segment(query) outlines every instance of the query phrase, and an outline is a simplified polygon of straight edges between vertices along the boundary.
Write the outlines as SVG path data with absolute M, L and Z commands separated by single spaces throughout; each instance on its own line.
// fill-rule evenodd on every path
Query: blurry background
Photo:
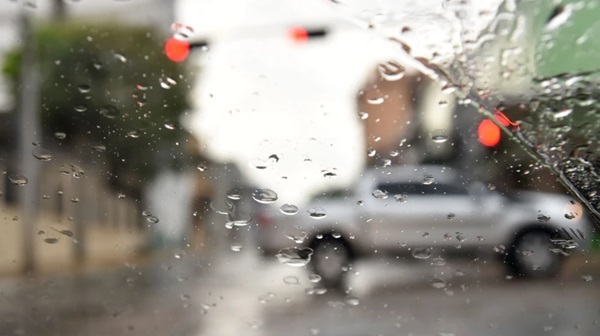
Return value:
M 599 275 L 597 254 L 573 255 L 563 275 L 553 281 L 529 283 L 509 281 L 499 269 L 477 259 L 439 266 L 374 258 L 355 266 L 347 292 L 316 295 L 310 289 L 317 286 L 303 271 L 278 264 L 274 257 L 263 258 L 253 238 L 252 225 L 226 229 L 227 213 L 255 221 L 254 204 L 248 193 L 255 188 L 268 188 L 277 192 L 276 208 L 285 202 L 301 207 L 317 195 L 350 188 L 365 168 L 410 164 L 439 164 L 453 167 L 504 192 L 516 188 L 565 193 L 556 178 L 504 134 L 490 140 L 478 130 L 485 118 L 466 97 L 457 98 L 456 87 L 421 74 L 419 64 L 406 61 L 405 52 L 451 78 L 466 78 L 504 98 L 497 106 L 511 120 L 521 120 L 530 110 L 523 93 L 534 69 L 527 49 L 510 48 L 517 75 L 505 75 L 508 60 L 481 69 L 465 58 L 468 50 L 482 48 L 475 60 L 483 64 L 501 52 L 497 43 L 484 48 L 491 32 L 501 28 L 509 10 L 516 11 L 514 2 L 404 1 L 397 2 L 325 1 L 107 0 L 98 1 L 2 0 L 0 7 L 0 163 L 4 176 L 0 181 L 2 218 L 0 225 L 0 334 L 13 335 L 230 335 L 234 333 L 314 335 L 418 335 L 593 334 L 600 312 L 593 285 Z M 165 41 L 173 38 L 193 45 L 184 62 L 174 62 L 165 55 Z M 233 189 L 245 196 L 233 211 L 227 202 Z M 523 32 L 507 42 L 518 46 L 530 36 Z M 444 288 L 430 284 L 435 276 L 447 279 Z M 549 5 L 535 13 L 544 18 L 554 9 Z M 566 3 L 558 14 L 578 9 Z M 546 66 L 545 76 L 557 75 Z M 474 312 L 481 315 L 478 321 L 471 320 Z

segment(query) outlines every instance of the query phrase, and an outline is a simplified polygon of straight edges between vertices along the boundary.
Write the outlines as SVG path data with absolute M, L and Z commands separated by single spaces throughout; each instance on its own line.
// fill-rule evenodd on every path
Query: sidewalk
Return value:
M 86 258 L 82 265 L 77 265 L 74 256 L 74 246 L 77 242 L 72 238 L 73 222 L 65 219 L 60 219 L 53 215 L 41 214 L 36 225 L 34 240 L 36 271 L 34 275 L 53 275 L 98 270 L 140 261 L 145 257 L 142 253 L 146 238 L 145 233 L 140 231 L 123 227 L 118 228 L 91 222 L 87 227 L 85 245 Z M 16 209 L 10 208 L 2 208 L 3 216 L 0 220 L 0 277 L 12 277 L 22 275 L 23 259 L 23 244 L 22 225 Z

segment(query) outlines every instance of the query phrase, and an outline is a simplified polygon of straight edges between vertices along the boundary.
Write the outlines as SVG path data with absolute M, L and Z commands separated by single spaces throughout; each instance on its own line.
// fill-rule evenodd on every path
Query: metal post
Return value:
M 23 8 L 20 15 L 20 22 L 21 38 L 23 45 L 20 74 L 20 87 L 18 101 L 19 106 L 18 113 L 18 139 L 19 173 L 24 175 L 28 180 L 28 184 L 22 187 L 20 194 L 20 200 L 23 235 L 23 272 L 28 273 L 35 270 L 34 232 L 38 207 L 39 187 L 39 163 L 31 154 L 31 143 L 41 137 L 38 118 L 39 94 L 39 80 L 36 43 L 34 38 L 30 21 L 25 8 Z

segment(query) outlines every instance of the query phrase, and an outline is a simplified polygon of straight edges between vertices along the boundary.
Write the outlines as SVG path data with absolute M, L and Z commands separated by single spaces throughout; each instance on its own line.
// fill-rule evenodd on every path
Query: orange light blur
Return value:
M 497 145 L 500 141 L 501 137 L 501 131 L 499 127 L 490 119 L 483 119 L 479 125 L 478 130 L 478 136 L 480 143 L 487 147 L 493 147 Z
M 165 44 L 165 54 L 171 61 L 176 62 L 180 62 L 184 61 L 187 57 L 190 51 L 190 44 L 186 41 L 185 41 L 171 37 Z
M 306 42 L 308 39 L 308 34 L 307 30 L 301 27 L 291 27 L 288 33 L 289 35 L 294 41 L 299 42 Z

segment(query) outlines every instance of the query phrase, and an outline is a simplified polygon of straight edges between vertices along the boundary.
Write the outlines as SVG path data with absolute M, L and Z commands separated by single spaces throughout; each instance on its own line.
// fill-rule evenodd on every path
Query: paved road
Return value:
M 600 328 L 600 258 L 579 259 L 571 264 L 561 278 L 551 281 L 526 282 L 507 278 L 496 266 L 482 263 L 449 263 L 441 267 L 434 267 L 427 263 L 404 263 L 373 260 L 356 265 L 349 282 L 350 293 L 331 292 L 307 294 L 317 283 L 310 282 L 304 270 L 261 259 L 249 254 L 231 252 L 215 257 L 184 256 L 141 268 L 129 267 L 114 272 L 89 275 L 84 277 L 42 280 L 5 280 L 0 283 L 0 335 L 78 335 L 171 335 L 175 336 L 224 335 L 413 335 L 472 336 L 479 335 L 597 335 Z M 583 280 L 581 276 L 592 276 L 591 282 Z

